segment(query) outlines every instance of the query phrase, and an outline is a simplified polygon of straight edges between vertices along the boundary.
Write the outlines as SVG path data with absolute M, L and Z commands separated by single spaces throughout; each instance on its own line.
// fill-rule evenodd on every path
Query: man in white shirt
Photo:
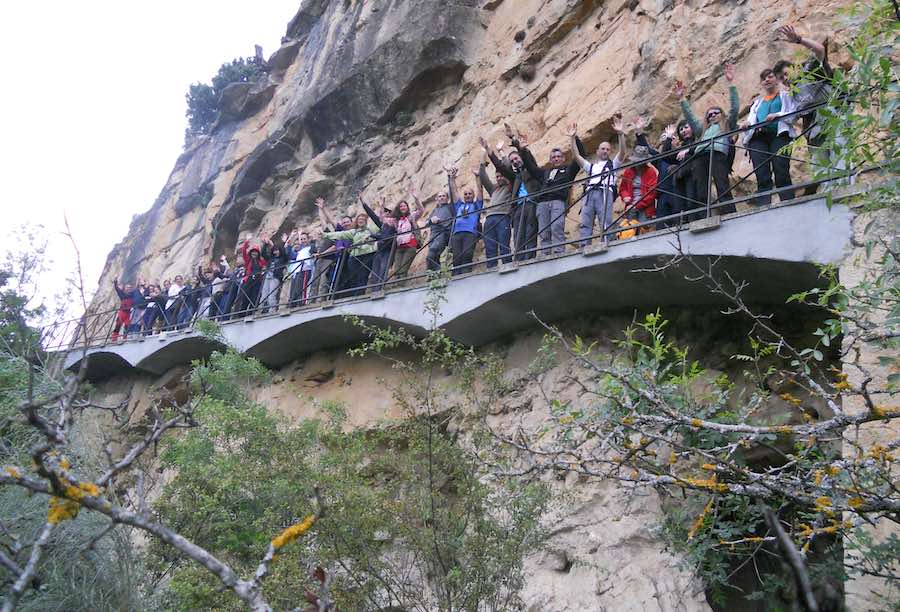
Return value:
M 626 152 L 625 128 L 621 117 L 616 117 L 612 126 L 618 137 L 618 150 L 616 156 L 610 160 L 611 144 L 606 141 L 599 143 L 597 150 L 597 161 L 593 163 L 581 156 L 576 145 L 577 133 L 577 125 L 573 124 L 566 130 L 572 141 L 572 149 L 581 168 L 590 176 L 586 186 L 587 192 L 584 198 L 580 218 L 581 247 L 590 246 L 595 217 L 599 220 L 604 231 L 612 225 L 613 205 L 616 198 L 617 171 L 624 161 Z M 603 240 L 608 240 L 608 236 L 604 236 Z
M 170 285 L 167 292 L 169 298 L 166 303 L 165 317 L 168 328 L 174 328 L 177 318 L 176 317 L 181 300 L 179 298 L 181 292 L 184 288 L 182 275 L 177 275 L 174 281 Z

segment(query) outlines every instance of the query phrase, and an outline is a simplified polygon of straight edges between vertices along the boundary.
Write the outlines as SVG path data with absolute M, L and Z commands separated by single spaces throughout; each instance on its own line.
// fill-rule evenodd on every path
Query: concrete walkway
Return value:
M 687 264 L 655 272 L 677 252 L 677 244 L 701 266 L 718 259 L 715 269 L 748 284 L 742 295 L 747 302 L 782 305 L 790 294 L 819 284 L 817 265 L 841 262 L 850 244 L 852 213 L 840 203 L 828 208 L 823 197 L 795 201 L 788 205 L 765 208 L 697 222 L 681 232 L 660 232 L 571 254 L 509 265 L 453 279 L 448 285 L 437 323 L 450 337 L 470 345 L 481 345 L 535 324 L 531 311 L 548 322 L 586 313 L 646 309 L 669 305 L 703 305 L 723 303 L 723 299 L 710 293 L 704 284 L 684 278 L 695 271 Z M 396 289 L 381 295 L 353 298 L 225 322 L 220 326 L 225 341 L 270 366 L 278 366 L 318 350 L 352 345 L 363 339 L 360 330 L 343 317 L 352 314 L 374 324 L 400 326 L 421 335 L 434 324 L 424 307 L 428 288 Z M 172 367 L 209 354 L 217 345 L 192 330 L 181 330 L 71 351 L 65 356 L 65 367 L 76 369 L 85 353 L 89 355 L 88 378 L 96 379 L 135 369 L 158 375 Z

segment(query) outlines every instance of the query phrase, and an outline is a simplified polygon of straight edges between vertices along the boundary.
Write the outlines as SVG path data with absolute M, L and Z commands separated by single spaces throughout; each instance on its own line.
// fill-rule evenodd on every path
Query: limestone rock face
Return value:
M 450 162 L 466 168 L 480 159 L 479 136 L 496 143 L 506 120 L 528 135 L 538 161 L 546 159 L 552 145 L 569 149 L 564 126 L 575 121 L 589 150 L 611 137 L 614 114 L 651 116 L 653 137 L 681 112 L 669 89 L 674 78 L 685 80 L 697 108 L 727 99 L 722 63 L 735 60 L 742 106 L 746 107 L 757 90 L 759 70 L 797 52 L 774 39 L 774 28 L 789 21 L 823 39 L 844 0 L 380 0 L 304 0 L 288 26 L 283 46 L 270 57 L 265 81 L 229 92 L 227 108 L 210 134 L 193 141 L 181 155 L 153 206 L 133 221 L 127 236 L 109 255 L 92 308 L 97 312 L 115 307 L 111 279 L 158 281 L 194 271 L 198 264 L 232 254 L 243 236 L 284 232 L 296 227 L 318 228 L 313 200 L 322 195 L 337 215 L 352 207 L 359 190 L 371 200 L 405 198 L 407 182 L 417 185 L 429 204 L 444 185 L 441 167 Z M 528 558 L 528 611 L 598 610 L 709 611 L 702 591 L 651 531 L 660 518 L 660 500 L 653 490 L 632 495 L 614 484 L 555 483 L 574 495 L 567 512 L 556 521 L 548 549 Z M 342 354 L 321 354 L 284 368 L 258 398 L 297 419 L 315 414 L 312 400 L 365 398 L 361 405 L 349 405 L 351 425 L 364 426 L 382 418 L 398 417 L 389 391 L 377 379 L 391 372 L 367 360 L 352 362 Z M 538 393 L 522 387 L 493 411 L 499 426 L 544 419 L 548 413 Z M 508 366 L 525 368 L 540 338 L 518 338 L 510 345 Z M 576 393 L 559 370 L 547 376 L 559 376 L 559 394 Z
M 774 28 L 789 21 L 822 38 L 833 28 L 835 11 L 845 0 L 694 0 L 686 3 L 667 0 L 400 0 L 380 3 L 357 0 L 303 0 L 287 28 L 283 46 L 270 57 L 264 79 L 250 86 L 240 84 L 226 90 L 225 109 L 211 134 L 196 140 L 183 152 L 152 208 L 134 219 L 127 237 L 109 254 L 93 309 L 113 308 L 112 278 L 158 280 L 193 271 L 198 263 L 232 252 L 241 237 L 316 225 L 312 200 L 323 195 L 338 214 L 353 205 L 357 191 L 395 201 L 405 196 L 407 182 L 416 184 L 429 201 L 443 185 L 441 165 L 454 162 L 464 169 L 478 161 L 478 136 L 497 141 L 507 120 L 528 135 L 539 161 L 557 144 L 568 148 L 563 126 L 575 120 L 589 149 L 612 136 L 610 126 L 614 113 L 650 115 L 652 136 L 679 115 L 676 101 L 669 92 L 672 79 L 683 78 L 698 107 L 726 97 L 722 65 L 727 59 L 737 62 L 742 105 L 746 106 L 757 89 L 758 70 L 798 51 L 775 40 Z

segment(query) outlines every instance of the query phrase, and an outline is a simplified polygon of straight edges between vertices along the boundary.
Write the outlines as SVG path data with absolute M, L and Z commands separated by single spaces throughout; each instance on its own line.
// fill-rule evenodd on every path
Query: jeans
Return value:
M 365 288 L 373 263 L 375 253 L 367 253 L 359 255 L 350 255 L 347 261 L 347 277 L 346 292 L 342 293 L 343 296 L 352 296 L 361 295 L 365 292 Z
M 538 228 L 535 203 L 527 197 L 520 205 L 516 206 L 512 214 L 512 221 L 514 232 L 516 259 L 519 261 L 536 257 Z
M 683 213 L 682 218 L 684 223 L 688 223 L 695 220 L 702 218 L 702 214 L 685 214 L 690 211 L 698 209 L 702 206 L 698 196 L 696 182 L 691 174 L 681 179 L 674 180 L 674 190 L 677 194 L 676 198 L 678 211 Z
M 453 258 L 453 269 L 452 273 L 454 276 L 467 273 L 471 271 L 472 267 L 471 263 L 474 255 L 474 248 L 478 237 L 476 233 L 460 231 L 453 234 L 451 238 L 451 250 Z
M 559 200 L 554 200 L 537 203 L 537 213 L 539 232 L 543 254 L 548 256 L 552 253 L 563 253 L 565 249 L 565 220 L 566 202 Z
M 274 277 L 271 273 L 267 273 L 262 285 L 260 300 L 259 300 L 265 311 L 274 310 L 278 303 L 280 284 L 277 278 Z
M 386 280 L 391 260 L 392 250 L 390 248 L 377 250 L 373 259 L 372 268 L 369 278 L 369 284 L 373 285 L 372 290 L 379 290 L 383 288 L 383 284 Z
M 441 266 L 440 260 L 442 254 L 448 245 L 450 236 L 448 230 L 442 228 L 440 229 L 433 227 L 431 241 L 429 245 L 427 257 L 427 269 L 430 271 L 439 271 Z
M 670 215 L 676 215 L 681 212 L 681 201 L 676 195 L 668 193 L 660 193 L 659 197 L 656 201 L 656 217 L 666 217 Z M 678 224 L 678 217 L 658 222 L 656 227 L 671 227 Z M 672 189 L 671 184 L 666 190 Z
M 486 256 L 488 260 L 486 264 L 488 268 L 496 267 L 498 262 L 496 258 L 499 254 L 502 258 L 503 263 L 510 263 L 512 259 L 509 257 L 510 251 L 510 247 L 511 227 L 509 217 L 505 214 L 494 214 L 488 216 L 484 223 L 483 233 L 485 250 Z
M 613 211 L 613 192 L 611 187 L 596 186 L 589 189 L 585 197 L 580 216 L 580 230 L 581 246 L 591 245 L 591 237 L 594 232 L 594 218 L 599 219 L 601 230 L 605 230 L 612 225 Z
M 710 152 L 706 150 L 696 154 L 693 170 L 696 181 L 696 188 L 700 196 L 698 200 L 707 201 L 710 206 L 716 202 L 726 202 L 732 199 L 731 195 L 729 178 L 730 170 L 728 163 L 727 155 L 718 151 L 712 152 L 712 159 L 710 163 Z M 711 209 L 711 214 L 716 215 L 725 214 L 736 211 L 733 204 L 728 204 Z M 715 186 L 716 198 L 712 197 L 713 191 L 710 187 L 710 164 L 712 171 L 712 181 Z
M 773 174 L 774 176 L 774 186 L 782 187 L 791 186 L 790 165 L 790 159 L 776 153 L 791 142 L 788 134 L 774 134 L 770 131 L 757 131 L 749 141 L 750 156 L 757 182 L 757 192 L 765 192 L 773 189 Z M 770 204 L 772 198 L 770 194 L 754 198 L 753 203 L 758 206 Z M 794 189 L 778 192 L 780 202 L 795 198 Z

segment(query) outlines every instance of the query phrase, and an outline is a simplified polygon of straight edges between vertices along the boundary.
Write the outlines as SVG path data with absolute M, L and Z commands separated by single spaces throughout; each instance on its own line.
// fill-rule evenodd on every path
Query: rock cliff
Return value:
M 832 27 L 835 12 L 845 1 L 767 0 L 392 0 L 304 0 L 288 26 L 282 47 L 269 58 L 265 78 L 227 89 L 223 112 L 210 134 L 193 141 L 179 157 L 169 179 L 149 211 L 135 218 L 126 237 L 109 255 L 92 308 L 113 308 L 112 278 L 160 280 L 193 271 L 197 264 L 234 251 L 240 236 L 316 226 L 313 199 L 321 195 L 339 212 L 351 207 L 359 190 L 371 197 L 399 198 L 410 180 L 431 200 L 442 184 L 441 166 L 449 162 L 467 166 L 475 161 L 479 135 L 496 141 L 505 120 L 529 135 L 537 158 L 543 159 L 553 145 L 567 144 L 562 127 L 575 120 L 589 148 L 610 137 L 613 115 L 649 114 L 655 130 L 675 120 L 679 111 L 670 89 L 672 79 L 683 78 L 697 104 L 725 98 L 722 63 L 736 61 L 742 104 L 748 104 L 761 69 L 790 52 L 773 37 L 776 26 L 791 21 L 818 35 Z M 570 511 L 557 522 L 548 550 L 529 557 L 529 610 L 710 610 L 701 588 L 664 548 L 650 527 L 658 522 L 661 501 L 653 491 L 635 496 L 613 485 L 575 486 Z M 298 419 L 314 413 L 316 400 L 346 400 L 353 424 L 363 426 L 393 415 L 391 395 L 377 379 L 390 374 L 387 367 L 334 352 L 315 355 L 277 371 L 274 385 L 259 390 L 259 398 Z M 547 407 L 525 386 L 495 414 L 499 428 L 546 417 Z M 522 334 L 501 347 L 511 368 L 525 368 L 540 340 L 535 334 Z M 546 374 L 561 397 L 578 392 L 571 379 L 573 364 L 564 362 Z M 105 383 L 111 395 L 132 385 L 135 402 L 163 382 L 140 378 Z M 608 342 L 628 321 L 610 316 L 593 335 Z M 728 348 L 711 341 L 698 344 L 728 356 Z M 703 324 L 692 331 L 714 334 Z
M 610 127 L 614 113 L 650 115 L 654 133 L 679 115 L 670 87 L 673 78 L 683 78 L 698 106 L 726 96 L 721 64 L 734 60 L 743 106 L 757 90 L 759 69 L 794 51 L 774 39 L 777 25 L 791 21 L 822 38 L 833 27 L 835 12 L 845 1 L 771 0 L 462 0 L 451 2 L 432 0 L 304 0 L 288 26 L 283 45 L 268 59 L 266 76 L 258 83 L 233 85 L 223 95 L 223 111 L 211 134 L 188 145 L 150 210 L 134 219 L 127 236 L 109 255 L 94 302 L 94 309 L 113 308 L 112 278 L 158 280 L 193 271 L 198 263 L 234 250 L 240 236 L 316 226 L 313 199 L 321 194 L 337 212 L 350 208 L 359 189 L 371 197 L 400 198 L 411 180 L 429 200 L 443 184 L 441 166 L 452 161 L 465 168 L 476 161 L 478 136 L 497 138 L 506 120 L 528 135 L 539 161 L 553 145 L 567 145 L 563 126 L 575 120 L 589 148 L 613 136 Z

